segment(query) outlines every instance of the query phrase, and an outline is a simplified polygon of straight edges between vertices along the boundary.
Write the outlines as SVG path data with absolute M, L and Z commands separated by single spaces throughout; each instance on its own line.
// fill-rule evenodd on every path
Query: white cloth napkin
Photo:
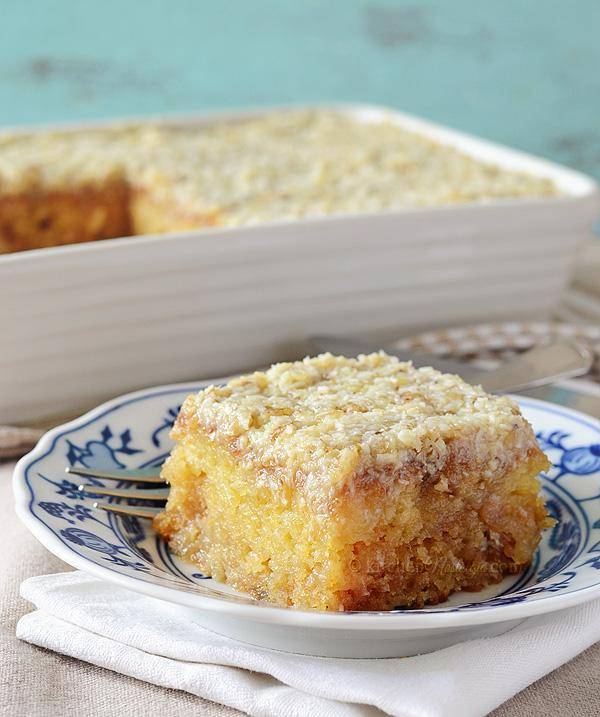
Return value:
M 600 639 L 600 600 L 567 611 L 529 619 L 502 636 L 470 641 L 430 654 L 410 658 L 367 660 L 350 660 L 300 656 L 253 647 L 216 635 L 180 617 L 162 602 L 113 586 L 79 571 L 30 578 L 21 585 L 22 596 L 38 608 L 21 619 L 16 634 L 23 640 L 151 683 L 182 690 L 234 707 L 251 715 L 265 717 L 372 717 L 382 712 L 405 717 L 443 717 L 485 715 L 514 694 L 579 653 Z

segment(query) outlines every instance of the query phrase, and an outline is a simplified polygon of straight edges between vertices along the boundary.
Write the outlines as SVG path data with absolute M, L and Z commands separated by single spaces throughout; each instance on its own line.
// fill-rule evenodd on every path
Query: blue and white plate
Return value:
M 382 612 L 332 613 L 279 608 L 236 592 L 216 582 L 171 554 L 165 543 L 154 534 L 149 521 L 115 516 L 93 508 L 94 496 L 80 494 L 76 485 L 65 473 L 66 465 L 102 469 L 159 467 L 170 450 L 169 430 L 186 395 L 202 387 L 198 384 L 168 386 L 141 391 L 112 400 L 80 418 L 47 433 L 32 452 L 19 461 L 13 479 L 18 514 L 33 534 L 52 552 L 75 567 L 122 586 L 168 602 L 167 608 L 187 612 L 189 618 L 217 632 L 261 646 L 309 654 L 349 657 L 402 656 L 433 650 L 468 638 L 501 633 L 527 617 L 566 608 L 600 595 L 600 422 L 579 412 L 531 398 L 518 398 L 523 413 L 534 426 L 540 443 L 554 465 L 542 478 L 547 507 L 558 523 L 545 533 L 531 566 L 525 571 L 479 593 L 456 593 L 446 603 L 425 609 Z

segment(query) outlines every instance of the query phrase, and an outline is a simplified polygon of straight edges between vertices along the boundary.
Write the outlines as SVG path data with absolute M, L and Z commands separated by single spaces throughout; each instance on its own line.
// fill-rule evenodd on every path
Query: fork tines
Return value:
M 155 490 L 143 489 L 139 490 L 126 488 L 108 488 L 95 486 L 91 484 L 82 484 L 78 486 L 78 490 L 89 494 L 137 499 L 153 501 L 160 501 L 165 502 L 168 497 L 169 489 L 165 488 Z
M 90 483 L 83 483 L 78 486 L 79 491 L 92 497 L 104 496 L 139 501 L 150 501 L 164 504 L 168 498 L 169 490 L 164 480 L 157 473 L 157 469 L 123 470 L 109 471 L 70 466 L 65 469 L 67 474 L 81 477 L 135 484 L 136 487 L 130 488 L 97 486 Z M 162 507 L 153 507 L 139 506 L 118 502 L 108 502 L 104 503 L 96 501 L 92 507 L 121 515 L 152 519 L 161 511 Z M 151 489 L 143 489 L 142 485 L 157 486 L 166 486 L 161 488 Z
M 83 477 L 94 477 L 104 480 L 127 481 L 139 483 L 160 484 L 165 484 L 164 479 L 157 475 L 157 469 L 121 470 L 113 471 L 109 471 L 94 469 L 90 469 L 83 467 L 75 467 L 71 466 L 64 469 L 67 474 Z
M 100 509 L 120 515 L 142 518 L 152 519 L 161 512 L 162 509 L 158 508 L 147 508 L 136 506 L 131 506 L 116 504 L 96 502 L 92 504 L 94 508 Z

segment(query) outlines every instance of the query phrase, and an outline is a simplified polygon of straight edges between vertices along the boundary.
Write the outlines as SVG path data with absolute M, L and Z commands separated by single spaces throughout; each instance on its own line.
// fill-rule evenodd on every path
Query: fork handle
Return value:
M 545 346 L 534 347 L 501 366 L 497 369 L 481 376 L 481 384 L 486 391 L 496 393 L 521 390 L 553 383 L 559 380 L 582 375 L 588 372 L 592 366 L 593 356 L 589 349 L 575 340 L 564 339 Z

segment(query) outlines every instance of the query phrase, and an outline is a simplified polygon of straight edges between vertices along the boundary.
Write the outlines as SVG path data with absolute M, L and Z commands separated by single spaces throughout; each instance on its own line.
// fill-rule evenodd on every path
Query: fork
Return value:
M 592 354 L 586 347 L 572 340 L 562 340 L 546 346 L 532 348 L 492 371 L 475 371 L 467 365 L 455 361 L 451 363 L 434 356 L 429 357 L 419 356 L 415 364 L 432 363 L 440 369 L 458 373 L 471 382 L 481 383 L 487 391 L 498 393 L 555 382 L 558 378 L 571 377 L 586 373 L 592 364 Z M 119 485 L 113 488 L 83 483 L 78 486 L 78 491 L 91 497 L 106 496 L 110 502 L 94 501 L 93 507 L 121 515 L 152 519 L 159 513 L 166 502 L 169 492 L 166 482 L 157 473 L 158 469 L 121 470 L 113 472 L 82 467 L 66 467 L 66 473 L 80 477 L 93 478 L 121 483 L 137 484 L 137 488 L 125 488 Z M 340 353 L 358 351 L 363 347 L 353 340 L 326 337 L 322 339 L 326 349 L 334 342 Z M 127 505 L 110 501 L 111 497 L 154 502 L 162 505 L 158 507 Z M 314 337 L 316 343 L 322 340 Z M 468 378 L 464 372 L 469 372 Z
M 150 486 L 150 488 L 125 488 L 118 485 L 114 487 L 97 486 L 91 483 L 82 483 L 77 486 L 80 494 L 92 497 L 104 496 L 108 498 L 122 498 L 130 500 L 141 500 L 159 503 L 161 507 L 152 507 L 129 505 L 124 505 L 120 503 L 93 501 L 94 508 L 121 515 L 141 518 L 152 519 L 159 513 L 166 502 L 169 492 L 166 482 L 155 471 L 159 469 L 147 470 L 129 470 L 109 471 L 70 466 L 64 470 L 68 475 L 86 478 L 93 478 L 108 481 Z

